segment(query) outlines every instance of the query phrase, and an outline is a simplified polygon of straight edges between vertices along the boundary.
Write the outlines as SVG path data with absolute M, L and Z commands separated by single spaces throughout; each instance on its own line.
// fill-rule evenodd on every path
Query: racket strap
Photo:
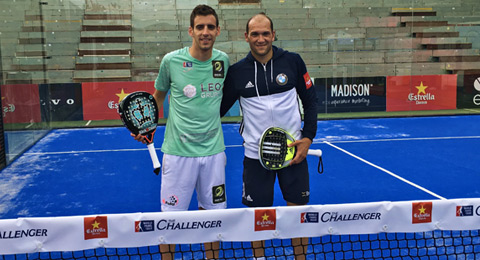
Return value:
M 321 174 L 322 174 L 324 170 L 323 166 L 323 162 L 322 157 L 319 157 L 318 169 L 318 173 Z

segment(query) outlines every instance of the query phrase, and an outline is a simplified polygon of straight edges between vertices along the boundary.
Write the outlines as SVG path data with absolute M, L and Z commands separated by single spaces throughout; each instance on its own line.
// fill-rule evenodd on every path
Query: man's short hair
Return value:
M 262 16 L 266 17 L 269 20 L 270 24 L 271 31 L 273 32 L 273 23 L 270 17 L 267 16 L 265 12 L 262 12 L 258 14 L 253 16 L 247 21 L 246 28 L 246 32 L 248 35 L 249 31 L 249 24 L 252 19 L 256 17 L 261 15 Z
M 217 14 L 215 10 L 211 7 L 210 6 L 201 4 L 202 5 L 197 5 L 192 11 L 190 17 L 190 25 L 193 29 L 194 25 L 194 21 L 197 16 L 205 16 L 212 15 L 215 17 L 216 21 L 216 25 L 217 27 L 219 26 L 219 22 Z

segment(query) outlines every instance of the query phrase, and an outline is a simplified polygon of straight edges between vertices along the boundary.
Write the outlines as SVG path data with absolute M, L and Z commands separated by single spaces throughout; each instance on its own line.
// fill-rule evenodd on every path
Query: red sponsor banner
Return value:
M 130 93 L 138 91 L 145 91 L 152 94 L 155 90 L 153 81 L 149 82 L 102 82 L 82 83 L 82 93 L 84 120 L 105 120 L 120 119 L 117 110 L 119 102 Z M 159 115 L 161 119 L 163 116 L 163 109 L 159 109 Z
M 386 94 L 387 98 L 386 111 L 401 111 L 424 110 L 433 110 L 456 109 L 457 81 L 457 74 L 449 74 L 447 75 L 434 75 L 412 76 L 387 76 L 387 89 Z
M 413 202 L 412 205 L 412 222 L 413 224 L 422 223 L 430 223 L 432 219 L 432 210 L 433 206 L 432 202 Z
M 84 220 L 84 239 L 86 240 L 91 239 L 104 238 L 108 238 L 108 225 L 107 216 L 98 216 L 94 217 L 85 217 Z
M 4 123 L 34 123 L 41 122 L 40 103 L 38 84 L 16 84 L 14 85 L 1 85 L 1 96 L 2 110 L 4 119 Z
M 276 226 L 276 213 L 275 209 L 256 209 L 255 212 L 255 231 L 271 230 L 275 230 Z

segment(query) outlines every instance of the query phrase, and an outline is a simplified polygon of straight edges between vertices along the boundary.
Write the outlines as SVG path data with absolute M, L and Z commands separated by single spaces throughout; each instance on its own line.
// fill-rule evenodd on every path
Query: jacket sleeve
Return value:
M 237 92 L 235 87 L 231 70 L 229 70 L 227 74 L 227 76 L 224 82 L 223 91 L 223 95 L 221 104 L 220 109 L 220 116 L 223 117 L 235 103 L 239 96 Z
M 312 80 L 309 75 L 304 62 L 302 58 L 298 55 L 297 67 L 298 71 L 298 82 L 301 83 L 296 86 L 298 94 L 303 105 L 304 117 L 303 137 L 306 137 L 312 140 L 315 138 L 317 129 L 317 100 L 315 87 Z

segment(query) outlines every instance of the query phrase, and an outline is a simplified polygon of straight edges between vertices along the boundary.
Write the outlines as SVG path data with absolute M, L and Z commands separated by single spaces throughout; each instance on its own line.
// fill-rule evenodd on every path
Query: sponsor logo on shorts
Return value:
M 178 202 L 178 197 L 176 195 L 172 195 L 167 198 L 168 199 L 163 199 L 162 202 L 163 204 L 171 206 L 174 206 L 178 205 L 179 201 Z
M 412 205 L 412 222 L 413 224 L 422 223 L 430 223 L 432 220 L 432 209 L 433 207 L 432 202 L 413 202 Z
M 212 188 L 213 202 L 215 204 L 225 202 L 226 200 L 225 185 L 223 184 L 219 185 Z
M 107 216 L 97 216 L 95 217 L 85 217 L 84 220 L 84 238 L 85 240 L 101 238 L 108 238 L 108 225 Z
M 135 232 L 150 232 L 155 230 L 155 227 L 154 220 L 144 220 L 142 221 L 135 221 Z

